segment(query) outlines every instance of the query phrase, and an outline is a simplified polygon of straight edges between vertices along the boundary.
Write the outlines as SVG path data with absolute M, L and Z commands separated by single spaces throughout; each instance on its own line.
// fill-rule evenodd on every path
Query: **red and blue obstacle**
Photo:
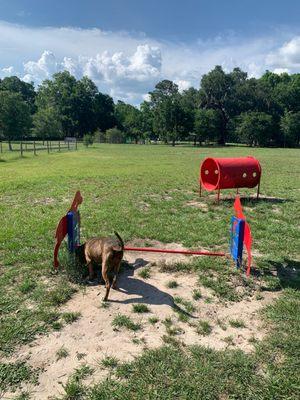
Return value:
M 249 276 L 251 267 L 251 250 L 252 240 L 250 227 L 243 213 L 239 196 L 237 196 L 234 202 L 235 216 L 231 217 L 230 238 L 230 254 L 235 263 L 237 268 L 242 268 L 243 248 L 245 244 L 248 256 L 246 275 Z M 57 270 L 59 266 L 58 253 L 60 246 L 66 235 L 68 236 L 68 248 L 69 254 L 74 254 L 75 250 L 80 244 L 80 215 L 77 207 L 82 203 L 83 199 L 79 191 L 75 195 L 74 199 L 70 208 L 66 215 L 59 221 L 55 234 L 56 242 L 54 250 L 54 268 Z M 129 247 L 125 246 L 123 251 L 144 252 L 167 253 L 188 255 L 222 257 L 226 257 L 230 255 L 224 252 L 184 250 L 177 250 L 150 248 Z

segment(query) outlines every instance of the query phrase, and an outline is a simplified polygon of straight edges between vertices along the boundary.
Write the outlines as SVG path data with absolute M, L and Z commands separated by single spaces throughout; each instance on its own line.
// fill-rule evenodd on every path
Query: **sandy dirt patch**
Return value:
M 197 201 L 191 200 L 193 201 L 188 201 L 188 202 L 184 204 L 187 206 L 197 208 L 205 212 L 209 211 L 207 203 Z
M 208 346 L 217 349 L 223 349 L 230 345 L 248 352 L 253 350 L 253 343 L 250 339 L 262 340 L 266 332 L 259 317 L 259 310 L 274 299 L 279 293 L 264 292 L 264 299 L 257 300 L 253 297 L 236 303 L 221 303 L 209 290 L 198 285 L 196 274 L 168 273 L 159 272 L 159 267 L 152 265 L 160 262 L 171 263 L 190 260 L 185 256 L 126 252 L 125 258 L 133 268 L 125 268 L 119 278 L 119 291 L 111 290 L 108 309 L 102 307 L 103 286 L 87 287 L 78 293 L 63 307 L 63 311 L 81 312 L 81 317 L 77 321 L 64 327 L 61 331 L 37 338 L 33 343 L 22 347 L 10 361 L 25 360 L 33 367 L 41 370 L 38 386 L 25 386 L 24 389 L 30 391 L 33 399 L 44 400 L 63 393 L 63 385 L 76 368 L 85 363 L 96 369 L 88 381 L 91 383 L 97 382 L 108 373 L 99 366 L 99 361 L 110 355 L 121 361 L 130 360 L 141 354 L 145 348 L 156 348 L 163 344 L 162 336 L 166 334 L 166 327 L 163 321 L 167 318 L 172 318 L 173 326 L 180 328 L 175 338 L 187 344 L 196 344 Z M 179 322 L 178 313 L 174 311 L 174 298 L 179 297 L 192 303 L 196 309 L 190 315 L 188 322 Z M 117 328 L 112 325 L 113 320 L 118 314 L 127 315 L 134 321 L 142 324 L 142 329 L 135 332 L 122 328 Z M 208 322 L 213 330 L 206 336 L 197 333 L 197 326 L 200 320 Z M 138 314 L 132 312 L 132 304 L 144 303 L 150 308 L 150 313 Z M 139 270 L 150 265 L 150 279 L 142 279 L 138 274 Z M 62 347 L 67 348 L 69 355 L 65 358 L 57 360 L 56 352 Z M 242 320 L 246 325 L 242 328 L 235 328 L 230 325 L 230 320 Z M 202 297 L 196 301 L 192 296 L 194 289 L 200 289 Z M 166 286 L 171 279 L 178 283 L 178 287 L 171 289 Z M 149 322 L 148 318 L 155 316 L 160 320 L 153 325 Z M 158 242 L 149 240 L 149 246 L 163 246 Z M 168 244 L 166 248 L 179 248 L 180 244 Z M 139 241 L 135 240 L 129 245 L 138 245 Z

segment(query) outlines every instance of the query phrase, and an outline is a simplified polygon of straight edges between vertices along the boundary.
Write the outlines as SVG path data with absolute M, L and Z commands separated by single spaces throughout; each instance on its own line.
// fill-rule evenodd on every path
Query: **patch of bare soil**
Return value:
M 142 211 L 148 211 L 150 207 L 150 204 L 146 203 L 148 202 L 142 201 L 138 203 L 138 208 Z
M 272 212 L 274 212 L 276 214 L 282 214 L 282 211 L 278 206 L 272 205 Z
M 56 203 L 57 202 L 54 198 L 48 197 L 45 198 L 36 200 L 37 199 L 33 200 L 32 199 L 32 203 L 35 207 L 35 205 L 51 205 Z
M 23 387 L 32 393 L 32 399 L 44 400 L 63 393 L 63 385 L 76 368 L 85 363 L 95 368 L 95 372 L 88 381 L 92 384 L 105 376 L 107 372 L 99 367 L 99 362 L 109 355 L 123 361 L 131 360 L 142 353 L 145 348 L 156 348 L 163 344 L 162 338 L 166 333 L 166 327 L 163 321 L 167 318 L 172 318 L 173 326 L 178 328 L 175 338 L 188 345 L 197 344 L 211 347 L 215 349 L 223 349 L 230 345 L 248 352 L 253 350 L 253 339 L 261 340 L 266 333 L 259 317 L 259 310 L 274 299 L 279 293 L 265 292 L 263 299 L 257 301 L 254 297 L 237 303 L 222 303 L 207 289 L 198 285 L 196 274 L 170 273 L 160 272 L 158 267 L 153 265 L 161 262 L 172 263 L 179 261 L 189 261 L 187 256 L 150 253 L 126 252 L 125 258 L 134 268 L 126 268 L 119 276 L 119 291 L 111 290 L 108 308 L 103 308 L 101 300 L 104 293 L 104 286 L 89 287 L 75 295 L 64 307 L 63 311 L 80 312 L 82 316 L 75 322 L 66 326 L 59 332 L 52 332 L 47 336 L 42 336 L 29 345 L 22 347 L 12 360 L 26 360 L 32 367 L 41 369 L 38 386 Z M 113 320 L 119 314 L 130 316 L 133 321 L 141 324 L 142 329 L 135 332 L 122 328 L 117 328 L 112 325 Z M 193 304 L 196 311 L 190 312 L 188 322 L 178 321 L 178 313 L 174 309 L 174 300 L 177 296 L 177 306 L 183 307 L 178 301 L 178 297 Z M 207 321 L 213 330 L 206 337 L 196 332 L 200 321 Z M 132 312 L 132 304 L 145 303 L 150 309 L 150 313 L 138 314 Z M 139 269 L 151 265 L 149 279 L 143 279 L 138 275 Z M 57 360 L 56 352 L 63 347 L 68 351 L 68 357 Z M 233 320 L 243 321 L 245 327 L 235 328 L 229 323 Z M 194 289 L 201 290 L 202 297 L 196 301 L 192 298 Z M 178 287 L 171 289 L 166 284 L 171 280 L 177 282 Z M 159 241 L 147 241 L 150 246 L 163 246 Z M 158 322 L 151 324 L 148 317 L 158 317 Z M 163 245 L 167 248 L 180 248 L 179 244 Z M 138 245 L 138 239 L 129 245 Z
M 256 249 L 252 249 L 254 250 L 251 250 L 252 256 L 256 258 L 261 258 L 266 256 L 267 255 L 262 253 L 258 250 Z
M 154 200 L 163 201 L 161 200 L 169 201 L 173 199 L 170 195 L 166 194 L 149 194 L 148 197 Z
M 207 204 L 203 202 L 195 201 L 191 200 L 193 201 L 189 201 L 184 205 L 191 207 L 197 208 L 203 210 L 201 211 L 207 212 L 208 210 L 208 206 Z

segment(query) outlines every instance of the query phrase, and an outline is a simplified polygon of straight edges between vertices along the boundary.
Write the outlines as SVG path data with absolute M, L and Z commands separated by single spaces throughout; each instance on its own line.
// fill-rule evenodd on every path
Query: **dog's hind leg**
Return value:
M 92 263 L 90 263 L 92 262 L 88 263 L 87 268 L 88 266 L 89 275 L 89 279 L 92 280 L 94 279 L 94 272 Z
M 92 261 L 89 259 L 87 260 L 87 264 L 89 275 L 88 279 L 91 283 L 92 282 L 95 276 L 94 272 L 93 265 Z
M 114 276 L 113 275 L 112 287 L 114 290 L 118 290 L 118 288 L 117 283 L 116 283 L 119 272 L 120 267 L 122 258 L 122 257 L 123 256 L 119 257 L 115 260 L 113 268 Z
M 104 295 L 103 301 L 107 301 L 110 290 L 111 284 L 108 275 L 108 267 L 109 257 L 107 256 L 102 258 L 102 276 L 105 282 L 105 286 L 106 290 L 105 297 Z
M 91 282 L 94 278 L 94 271 L 92 261 L 88 254 L 85 251 L 85 258 L 88 269 L 89 275 L 89 279 Z
M 118 290 L 117 283 L 116 285 L 117 278 L 117 274 L 115 271 L 114 274 L 112 282 L 112 287 L 114 290 Z

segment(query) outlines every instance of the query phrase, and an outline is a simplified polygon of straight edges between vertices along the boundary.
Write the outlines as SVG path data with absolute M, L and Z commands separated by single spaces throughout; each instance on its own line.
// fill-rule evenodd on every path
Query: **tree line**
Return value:
M 61 139 L 67 136 L 84 139 L 87 144 L 95 137 L 100 141 L 114 143 L 160 141 L 174 145 L 179 141 L 193 140 L 194 144 L 215 143 L 222 145 L 229 143 L 242 143 L 252 146 L 271 146 L 294 147 L 299 146 L 300 138 L 300 74 L 276 74 L 268 71 L 260 78 L 248 78 L 247 73 L 238 68 L 227 74 L 219 65 L 203 76 L 198 89 L 192 87 L 180 92 L 177 84 L 169 80 L 161 80 L 149 94 L 147 101 L 143 101 L 138 108 L 119 100 L 116 104 L 109 95 L 101 93 L 93 81 L 87 77 L 78 80 L 67 71 L 56 73 L 51 80 L 46 80 L 35 90 L 33 83 L 27 83 L 14 76 L 0 80 L 0 140 L 10 141 L 31 138 L 46 140 L 51 139 Z

